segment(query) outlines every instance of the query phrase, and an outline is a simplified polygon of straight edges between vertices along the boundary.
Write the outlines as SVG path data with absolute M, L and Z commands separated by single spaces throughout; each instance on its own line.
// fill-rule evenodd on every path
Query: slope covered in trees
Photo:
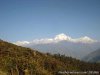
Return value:
M 87 63 L 74 59 L 70 57 L 66 57 L 65 55 L 56 54 L 52 55 L 48 53 L 44 54 L 46 53 L 41 53 L 35 50 L 32 50 L 32 49 L 19 46 L 6 42 L 2 40 L 0 40 L 0 75 L 67 75 L 65 74 L 59 73 L 59 71 L 99 71 L 100 67 L 100 64 L 94 63 Z

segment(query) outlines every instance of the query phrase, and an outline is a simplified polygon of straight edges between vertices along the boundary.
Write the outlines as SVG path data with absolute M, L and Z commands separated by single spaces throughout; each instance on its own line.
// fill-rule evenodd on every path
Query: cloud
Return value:
M 30 44 L 30 42 L 26 41 L 18 41 L 13 44 L 15 44 L 20 46 L 28 44 Z
M 86 36 L 79 38 L 74 38 L 76 39 L 69 37 L 71 36 L 68 36 L 63 33 L 57 35 L 53 38 L 48 38 L 40 39 L 36 39 L 30 42 L 28 41 L 18 41 L 14 43 L 14 44 L 22 46 L 25 45 L 34 44 L 32 45 L 37 44 L 44 44 L 53 43 L 57 43 L 61 41 L 66 41 L 76 43 L 89 43 L 87 44 L 92 43 L 97 42 L 97 41 L 90 38 Z

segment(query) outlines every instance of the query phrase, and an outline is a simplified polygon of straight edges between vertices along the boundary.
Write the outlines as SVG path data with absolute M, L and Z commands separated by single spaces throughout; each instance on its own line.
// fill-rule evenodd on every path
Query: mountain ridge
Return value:
M 65 75 L 63 74 L 59 74 L 59 71 L 74 71 L 72 70 L 77 71 L 93 71 L 91 70 L 96 71 L 94 70 L 99 71 L 100 65 L 100 64 L 92 63 L 86 63 L 70 57 L 66 57 L 65 55 L 56 54 L 52 55 L 49 53 L 42 53 L 35 50 L 32 50 L 32 49 L 19 46 L 12 44 L 8 42 L 2 41 L 0 41 L 0 71 L 2 74 L 0 75 L 10 75 L 8 74 L 13 75 Z
M 24 45 L 33 44 L 46 44 L 53 43 L 57 43 L 61 41 L 65 41 L 75 43 L 82 43 L 89 44 L 93 43 L 98 42 L 98 41 L 91 38 L 87 36 L 82 37 L 78 38 L 73 38 L 63 33 L 59 34 L 52 38 L 45 38 L 39 39 L 35 39 L 32 41 L 18 41 L 14 43 L 14 44 L 22 46 Z
M 44 52 L 49 52 L 54 54 L 55 53 L 65 54 L 66 56 L 70 56 L 74 58 L 80 59 L 87 55 L 88 54 L 96 49 L 98 49 L 100 47 L 100 43 L 87 44 L 81 43 L 73 43 L 65 41 L 61 41 L 57 43 L 54 43 L 44 44 L 30 45 L 26 45 L 23 47 L 28 47 L 33 49 L 34 49 L 34 48 L 39 50 L 37 51 Z
M 99 64 L 100 60 L 100 48 L 90 53 L 83 58 L 84 61 L 89 62 L 98 62 Z
M 66 56 L 70 56 L 74 58 L 80 59 L 82 58 L 96 49 L 98 49 L 100 46 L 100 42 L 91 38 L 87 36 L 82 37 L 78 38 L 73 38 L 69 36 L 65 35 L 67 34 L 62 33 L 60 34 L 59 34 L 52 38 L 34 39 L 36 40 L 30 41 L 18 41 L 13 44 L 15 44 L 20 46 L 27 47 L 34 49 L 34 48 L 41 52 L 49 52 L 53 54 L 56 53 L 65 54 Z

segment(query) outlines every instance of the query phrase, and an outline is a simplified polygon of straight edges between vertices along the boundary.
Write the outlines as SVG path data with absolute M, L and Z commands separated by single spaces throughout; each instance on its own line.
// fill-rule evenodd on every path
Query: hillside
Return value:
M 99 62 L 100 64 L 100 49 L 97 49 L 97 50 L 90 53 L 82 59 L 85 61 L 90 62 Z
M 19 46 L 6 42 L 2 40 L 0 40 L 0 75 L 66 75 L 64 74 L 59 73 L 59 71 L 99 71 L 100 67 L 100 64 L 92 63 L 87 63 L 74 59 L 70 57 L 66 57 L 65 55 L 56 54 L 52 55 L 48 53 L 42 53 L 35 50 L 32 50 L 32 49 Z

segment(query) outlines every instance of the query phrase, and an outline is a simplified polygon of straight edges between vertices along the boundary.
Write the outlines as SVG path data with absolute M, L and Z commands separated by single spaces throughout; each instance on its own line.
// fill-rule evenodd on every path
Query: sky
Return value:
M 0 38 L 11 42 L 29 40 L 38 39 L 43 38 L 52 37 L 58 34 L 63 33 L 72 37 L 77 38 L 83 36 L 88 36 L 94 39 L 99 40 L 100 40 L 100 0 L 0 0 Z

